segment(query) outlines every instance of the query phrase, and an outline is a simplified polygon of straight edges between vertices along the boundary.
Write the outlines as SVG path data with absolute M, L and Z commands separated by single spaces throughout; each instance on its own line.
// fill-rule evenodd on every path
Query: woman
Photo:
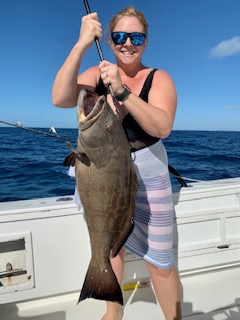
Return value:
M 173 124 L 176 108 L 177 99 L 173 82 L 169 75 L 163 71 L 144 66 L 141 61 L 145 49 L 147 45 L 147 36 L 148 26 L 143 14 L 130 6 L 115 15 L 110 22 L 109 27 L 110 32 L 109 43 L 116 59 L 116 65 L 107 61 L 103 61 L 97 66 L 92 67 L 78 76 L 82 58 L 96 38 L 101 39 L 102 35 L 102 29 L 96 12 L 83 17 L 79 38 L 57 75 L 53 87 L 53 105 L 66 108 L 76 106 L 79 91 L 83 88 L 94 90 L 99 94 L 106 94 L 108 102 L 121 121 L 132 149 L 132 156 L 138 177 L 138 193 L 136 197 L 135 227 L 125 246 L 145 259 L 157 298 L 167 320 L 181 319 L 180 302 L 180 287 L 178 274 L 174 265 L 172 242 L 173 208 L 171 188 L 167 164 L 167 155 L 161 140 L 170 134 Z M 107 311 L 101 320 L 117 320 L 122 319 L 122 311 L 117 303 L 107 302 Z M 124 260 L 124 247 L 111 262 L 119 283 L 122 283 Z M 113 99 L 107 88 L 109 84 L 116 99 Z

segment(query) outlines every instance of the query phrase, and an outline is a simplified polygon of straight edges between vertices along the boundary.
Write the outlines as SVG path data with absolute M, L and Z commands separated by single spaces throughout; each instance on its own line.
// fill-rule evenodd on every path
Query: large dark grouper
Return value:
M 110 257 L 116 256 L 132 230 L 133 224 L 134 207 L 137 182 L 131 159 L 129 145 L 121 125 L 119 121 L 106 100 L 105 96 L 98 97 L 95 93 L 82 90 L 79 95 L 78 102 L 78 126 L 79 130 L 78 147 L 75 153 L 71 153 L 65 160 L 64 165 L 72 165 L 74 159 L 76 171 L 76 181 L 77 187 L 84 210 L 85 215 L 90 237 L 92 256 L 80 296 L 79 302 L 87 298 L 92 298 L 117 302 L 123 306 L 123 299 L 121 289 L 119 285 L 110 263 Z

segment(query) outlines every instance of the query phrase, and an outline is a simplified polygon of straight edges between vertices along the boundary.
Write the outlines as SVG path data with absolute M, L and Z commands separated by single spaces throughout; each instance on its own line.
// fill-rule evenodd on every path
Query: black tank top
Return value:
M 152 144 L 158 142 L 159 138 L 151 136 L 144 131 L 135 120 L 129 112 L 125 117 L 122 122 L 122 125 L 126 135 L 129 142 L 133 142 L 133 143 L 137 141 L 142 142 L 146 146 L 148 146 Z M 141 98 L 145 101 L 148 102 L 148 95 L 151 87 L 154 74 L 155 73 L 157 69 L 153 69 L 148 75 L 145 81 L 139 96 Z M 100 79 L 95 90 L 98 95 L 106 95 L 108 91 L 107 87 L 105 87 L 103 83 L 101 77 Z

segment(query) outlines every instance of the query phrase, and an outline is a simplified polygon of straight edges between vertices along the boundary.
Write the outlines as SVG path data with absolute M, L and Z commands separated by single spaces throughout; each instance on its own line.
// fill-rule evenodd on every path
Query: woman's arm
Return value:
M 101 76 L 105 85 L 109 84 L 110 82 L 115 96 L 119 95 L 124 89 L 123 85 L 126 84 L 132 91 L 123 102 L 123 104 L 119 103 L 118 109 L 124 108 L 125 113 L 130 113 L 142 128 L 145 131 L 150 135 L 161 138 L 166 138 L 171 132 L 175 116 L 177 101 L 177 97 L 174 84 L 171 78 L 167 72 L 161 70 L 157 70 L 154 75 L 151 88 L 149 92 L 148 101 L 147 103 L 138 96 L 139 92 L 135 92 L 134 89 L 138 87 L 136 84 L 137 79 L 126 80 L 126 82 L 122 82 L 120 75 L 118 66 L 107 61 L 102 61 L 99 66 Z
M 168 73 L 158 70 L 155 74 L 153 79 L 152 86 L 149 92 L 148 103 L 144 101 L 136 95 L 134 93 L 129 95 L 124 102 L 124 106 L 131 114 L 142 128 L 149 134 L 156 137 L 162 138 L 166 138 L 171 132 L 173 125 L 175 114 L 176 113 L 177 99 L 176 91 L 172 80 Z
M 52 91 L 52 100 L 54 105 L 59 107 L 68 108 L 76 106 L 78 94 L 81 87 L 81 83 L 87 88 L 96 87 L 96 77 L 90 76 L 94 74 L 94 68 L 87 72 L 82 76 L 82 80 L 77 80 L 79 79 L 78 74 L 82 59 L 84 55 L 88 49 L 93 43 L 96 37 L 100 39 L 102 36 L 102 29 L 96 13 L 92 13 L 88 15 L 83 17 L 81 26 L 79 39 L 73 48 L 62 66 L 58 72 L 54 81 Z

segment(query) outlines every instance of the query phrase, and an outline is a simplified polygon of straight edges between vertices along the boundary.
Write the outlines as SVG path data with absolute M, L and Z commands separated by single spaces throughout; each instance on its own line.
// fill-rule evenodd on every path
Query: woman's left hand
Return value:
M 120 76 L 118 66 L 115 64 L 110 63 L 109 61 L 104 60 L 99 64 L 99 68 L 102 80 L 105 86 L 108 87 L 110 84 L 115 96 L 119 95 L 123 90 L 124 89 Z

